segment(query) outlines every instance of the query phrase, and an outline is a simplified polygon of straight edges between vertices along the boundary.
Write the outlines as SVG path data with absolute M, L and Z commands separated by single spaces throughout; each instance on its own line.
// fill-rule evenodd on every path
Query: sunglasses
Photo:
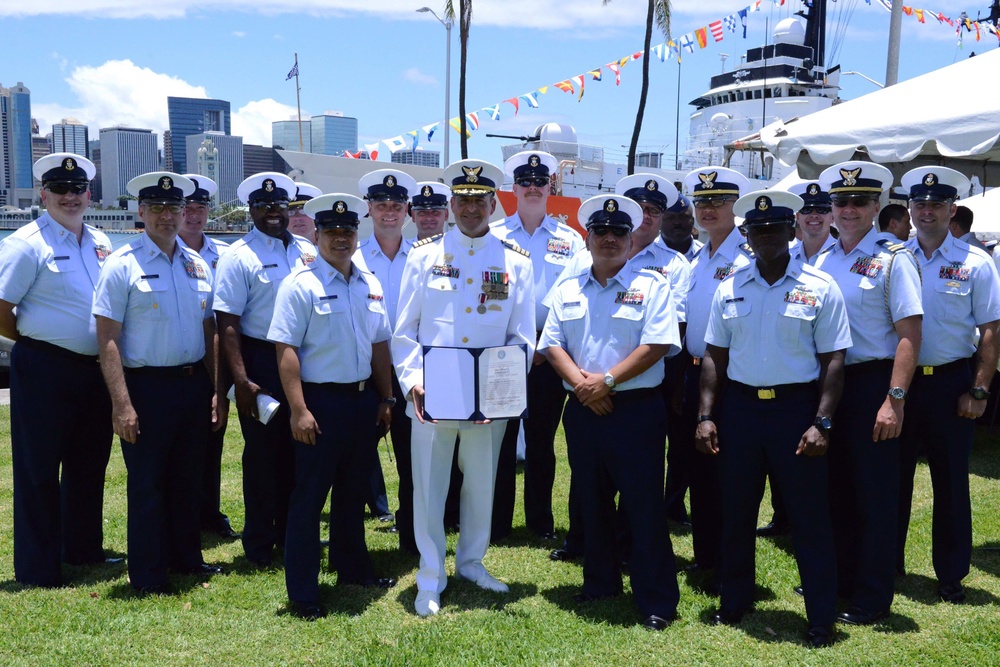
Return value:
M 735 198 L 724 197 L 726 198 L 696 199 L 694 201 L 695 208 L 720 208 L 727 204 L 735 201 Z
M 602 226 L 593 228 L 590 232 L 600 237 L 606 236 L 610 232 L 616 237 L 621 238 L 626 236 L 629 232 L 624 227 L 614 227 Z
M 515 182 L 518 186 L 526 188 L 532 186 L 532 185 L 538 188 L 546 187 L 550 182 L 548 178 L 539 177 L 534 179 L 528 178 L 524 178 Z
M 170 204 L 156 203 L 154 204 L 146 204 L 147 210 L 154 214 L 161 215 L 165 210 L 172 214 L 179 214 L 183 209 L 185 205 L 177 204 Z
M 859 196 L 857 197 L 836 197 L 832 199 L 832 206 L 839 208 L 844 208 L 850 205 L 852 205 L 857 208 L 864 207 L 874 202 L 875 198 L 864 196 Z
M 252 209 L 259 210 L 275 209 L 282 210 L 287 210 L 289 206 L 288 202 L 256 202 L 250 205 Z
M 798 212 L 803 215 L 818 214 L 828 214 L 832 212 L 832 208 L 828 206 L 804 206 Z
M 81 195 L 87 191 L 89 186 L 85 183 L 81 184 L 47 184 L 44 189 L 56 195 L 64 195 L 70 193 L 76 195 Z

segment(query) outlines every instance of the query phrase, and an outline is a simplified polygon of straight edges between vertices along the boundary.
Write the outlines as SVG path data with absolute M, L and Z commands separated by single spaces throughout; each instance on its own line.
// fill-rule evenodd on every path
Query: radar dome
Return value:
M 561 142 L 569 144 L 573 144 L 577 143 L 577 135 L 575 130 L 572 126 L 558 123 L 547 123 L 537 127 L 534 134 L 540 137 L 540 141 L 544 141 Z
M 789 17 L 776 24 L 773 34 L 773 39 L 775 43 L 782 43 L 800 45 L 804 44 L 805 34 L 805 27 L 801 21 L 793 17 Z

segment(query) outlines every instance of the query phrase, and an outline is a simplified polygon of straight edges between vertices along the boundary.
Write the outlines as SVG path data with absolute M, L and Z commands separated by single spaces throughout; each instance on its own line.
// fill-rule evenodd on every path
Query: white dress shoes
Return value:
M 484 570 L 475 577 L 467 576 L 460 573 L 457 574 L 457 578 L 461 580 L 471 581 L 476 584 L 479 588 L 495 592 L 504 593 L 509 592 L 509 587 L 504 583 L 495 578 Z
M 440 610 L 440 598 L 439 594 L 433 591 L 419 591 L 416 597 L 415 604 L 415 611 L 419 616 L 424 617 L 436 615 Z

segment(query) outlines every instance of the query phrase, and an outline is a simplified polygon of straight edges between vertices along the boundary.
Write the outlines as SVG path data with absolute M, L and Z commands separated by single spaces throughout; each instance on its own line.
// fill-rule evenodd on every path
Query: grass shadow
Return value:
M 542 595 L 553 604 L 564 610 L 590 622 L 607 624 L 611 626 L 626 627 L 634 625 L 640 621 L 631 595 L 623 594 L 611 599 L 580 604 L 574 601 L 573 596 L 581 592 L 581 587 L 577 585 L 562 585 L 543 590 Z
M 201 544 L 203 550 L 210 550 L 222 546 L 226 546 L 233 543 L 242 541 L 239 536 L 233 537 L 225 537 L 212 530 L 201 530 Z
M 451 578 L 447 590 L 441 594 L 441 613 L 472 610 L 492 610 L 501 611 L 508 605 L 536 595 L 538 591 L 536 584 L 508 582 L 509 592 L 503 593 L 488 591 L 479 588 L 474 583 Z M 408 612 L 415 615 L 414 605 L 417 593 L 416 584 L 397 591 L 396 599 Z
M 874 631 L 883 634 L 899 634 L 916 633 L 920 632 L 920 625 L 912 618 L 893 611 L 888 618 L 872 626 Z
M 370 588 L 350 585 L 333 585 L 321 583 L 319 587 L 319 600 L 327 609 L 331 615 L 337 615 L 355 617 L 361 615 L 376 602 L 390 593 L 391 589 Z
M 927 605 L 938 604 L 947 604 L 940 600 L 937 594 L 938 581 L 934 578 L 917 574 L 909 574 L 897 579 L 896 592 L 916 602 Z M 967 606 L 980 606 L 995 605 L 1000 603 L 1000 598 L 985 590 L 966 586 L 966 600 L 961 604 Z
M 1000 541 L 994 540 L 974 547 L 972 554 L 972 564 L 978 569 L 988 573 L 996 577 L 1000 577 Z
M 167 594 L 145 594 L 134 588 L 129 582 L 125 580 L 113 585 L 103 598 L 121 601 L 149 599 L 159 599 L 179 597 L 192 591 L 202 588 L 202 584 L 211 581 L 211 577 L 203 577 L 195 575 L 170 575 L 166 584 Z

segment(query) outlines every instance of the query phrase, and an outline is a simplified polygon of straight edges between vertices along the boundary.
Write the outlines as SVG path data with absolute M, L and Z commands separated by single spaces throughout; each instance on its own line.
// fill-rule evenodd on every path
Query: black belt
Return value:
M 248 348 L 255 348 L 261 350 L 274 352 L 275 348 L 275 343 L 241 334 L 241 347 Z
M 72 351 L 57 345 L 25 336 L 21 336 L 16 340 L 15 344 L 39 351 L 51 353 L 77 362 L 89 364 L 97 364 L 100 358 L 95 355 L 86 355 Z
M 894 364 L 894 359 L 880 359 L 846 365 L 844 366 L 845 376 L 868 374 L 866 373 L 878 373 L 891 372 Z
M 746 396 L 759 400 L 782 400 L 806 394 L 816 395 L 817 382 L 783 384 L 769 387 L 755 387 L 734 381 L 730 381 L 732 388 Z
M 924 376 L 932 376 L 938 373 L 953 371 L 964 367 L 969 369 L 971 365 L 970 359 L 964 358 L 936 366 L 917 366 L 915 373 L 915 377 Z
M 193 376 L 197 373 L 199 368 L 203 368 L 203 363 L 199 362 L 192 364 L 176 366 L 158 366 L 128 367 L 124 368 L 125 373 L 129 375 L 163 377 L 189 377 Z
M 359 382 L 343 383 L 335 383 L 331 382 L 323 383 L 314 383 L 306 382 L 303 384 L 310 384 L 323 389 L 334 393 L 351 395 L 361 393 L 367 388 L 373 388 L 373 384 L 371 383 L 370 378 Z

